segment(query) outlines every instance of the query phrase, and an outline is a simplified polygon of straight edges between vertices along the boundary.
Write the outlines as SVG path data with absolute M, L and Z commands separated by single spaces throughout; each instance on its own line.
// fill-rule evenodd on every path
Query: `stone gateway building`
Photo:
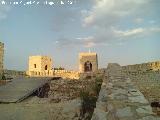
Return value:
M 3 68 L 4 70 L 3 66 L 4 52 L 4 43 L 0 42 L 0 79 L 1 79 L 3 72 Z
M 81 73 L 88 72 L 96 72 L 94 71 L 98 70 L 98 60 L 97 53 L 93 53 L 90 52 L 86 53 L 80 53 L 79 56 L 79 70 Z

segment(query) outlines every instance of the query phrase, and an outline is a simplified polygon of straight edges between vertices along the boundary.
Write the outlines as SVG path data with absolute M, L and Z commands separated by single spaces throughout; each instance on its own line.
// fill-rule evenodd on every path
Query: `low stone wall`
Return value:
M 47 77 L 45 76 L 49 77 L 54 75 L 54 71 L 52 70 L 46 70 L 42 71 L 27 71 L 26 74 L 32 77 Z
M 151 62 L 139 64 L 130 65 L 124 66 L 121 67 L 127 71 L 159 71 L 160 69 L 160 61 L 155 61 L 157 62 Z
M 10 78 L 21 77 L 25 77 L 26 76 L 26 72 L 24 71 L 10 70 L 6 70 L 6 68 L 3 72 L 5 77 L 7 78 L 5 79 Z
M 47 70 L 45 71 L 27 71 L 26 74 L 32 77 L 61 77 L 65 79 L 67 78 L 72 79 L 79 79 L 80 75 L 80 73 L 76 71 L 62 70 Z
M 95 110 L 94 111 L 92 118 L 92 120 L 160 120 L 160 117 L 157 117 L 152 111 L 152 109 L 148 101 L 133 83 L 132 83 L 130 78 L 126 76 L 122 69 L 122 67 L 117 64 L 109 64 L 107 69 L 106 69 L 103 81 L 99 95 L 98 101 L 97 101 Z
M 80 77 L 80 76 L 79 72 L 73 71 L 68 71 L 66 72 L 58 73 L 54 73 L 54 76 L 62 77 L 64 79 L 68 78 L 71 79 L 79 79 Z

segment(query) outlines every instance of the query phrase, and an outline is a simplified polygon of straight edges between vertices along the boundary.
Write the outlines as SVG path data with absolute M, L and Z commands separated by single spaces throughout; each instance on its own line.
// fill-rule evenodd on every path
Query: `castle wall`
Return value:
M 79 79 L 80 75 L 79 72 L 75 71 L 61 70 L 49 70 L 49 72 L 47 71 L 43 71 L 39 72 L 35 71 L 27 71 L 27 75 L 34 77 L 61 77 L 65 79 L 68 79 L 66 78 L 71 79 Z
M 4 56 L 4 43 L 1 43 L 0 41 L 0 77 L 1 79 L 2 75 L 4 67 L 3 68 L 4 64 L 3 66 Z
M 155 61 L 157 62 L 150 62 L 146 63 L 138 64 L 131 65 L 123 66 L 123 70 L 124 69 L 127 71 L 155 71 L 160 70 L 160 61 Z
M 92 120 L 148 120 L 156 120 L 160 119 L 160 117 L 156 116 L 152 111 L 152 109 L 149 102 L 144 96 L 142 93 L 132 81 L 130 77 L 126 75 L 121 66 L 117 64 L 109 64 L 106 70 L 105 71 L 103 81 L 99 95 L 98 99 L 96 103 L 96 107 L 92 116 Z

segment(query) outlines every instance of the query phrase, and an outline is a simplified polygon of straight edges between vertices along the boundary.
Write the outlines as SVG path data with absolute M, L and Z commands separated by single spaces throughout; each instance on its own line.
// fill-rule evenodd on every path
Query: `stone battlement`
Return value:
M 154 61 L 156 62 L 151 62 L 139 64 L 136 64 L 132 65 L 122 66 L 122 68 L 128 71 L 139 71 L 137 70 L 142 71 L 153 71 L 160 70 L 160 61 Z
M 82 53 L 79 53 L 79 56 L 86 56 L 97 55 L 97 53 L 93 53 L 92 51 L 92 53 L 88 52 L 84 53 L 86 52 Z

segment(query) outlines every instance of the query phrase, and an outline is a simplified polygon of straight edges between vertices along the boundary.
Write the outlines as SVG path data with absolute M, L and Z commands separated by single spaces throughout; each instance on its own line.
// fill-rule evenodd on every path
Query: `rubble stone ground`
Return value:
M 72 120 L 78 120 L 79 116 L 79 114 L 80 104 L 81 104 L 79 99 L 76 99 L 69 101 L 57 103 L 51 103 L 46 99 L 35 97 L 31 97 L 33 98 L 29 98 L 29 100 L 21 102 L 22 103 L 20 103 L 0 104 L 1 109 L 0 110 L 0 119 L 3 120 Z
M 75 99 L 75 98 L 79 97 L 79 92 L 83 89 L 89 87 L 93 84 L 94 81 L 91 79 L 82 79 L 78 80 L 70 79 L 62 79 L 58 80 L 55 80 L 51 81 L 49 96 L 49 98 L 51 101 L 52 102 L 61 102 Z
M 160 71 L 125 71 L 126 76 L 128 76 L 137 87 L 138 85 L 138 89 L 142 92 L 145 97 L 149 102 L 151 104 L 155 102 L 159 102 L 160 100 Z M 160 116 L 160 108 L 158 107 L 152 107 L 154 113 L 155 113 Z
M 158 72 L 152 71 L 148 71 L 150 72 L 133 72 L 133 73 L 131 72 L 127 75 L 130 79 L 131 77 L 132 82 L 136 85 L 137 85 L 139 89 L 149 101 L 150 103 L 156 101 L 160 101 L 160 73 Z

